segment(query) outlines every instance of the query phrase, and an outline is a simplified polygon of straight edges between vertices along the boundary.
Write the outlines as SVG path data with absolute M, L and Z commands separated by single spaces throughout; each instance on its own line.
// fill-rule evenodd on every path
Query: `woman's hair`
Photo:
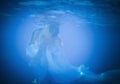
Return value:
M 49 32 L 50 32 L 52 36 L 58 36 L 59 32 L 59 26 L 58 22 L 53 22 L 53 21 L 49 23 Z

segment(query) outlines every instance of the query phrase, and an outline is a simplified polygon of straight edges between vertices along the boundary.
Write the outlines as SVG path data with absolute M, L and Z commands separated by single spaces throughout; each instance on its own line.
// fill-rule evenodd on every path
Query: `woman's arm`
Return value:
M 40 39 L 40 30 L 35 30 L 32 35 L 31 41 L 30 42 L 28 46 L 27 45 L 26 53 L 28 56 L 33 57 L 38 53 L 39 47 L 40 41 L 39 43 Z

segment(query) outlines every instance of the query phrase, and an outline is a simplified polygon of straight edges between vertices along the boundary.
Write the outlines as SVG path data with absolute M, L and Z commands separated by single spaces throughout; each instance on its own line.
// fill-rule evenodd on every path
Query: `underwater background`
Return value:
M 29 43 L 33 31 L 38 28 L 38 26 L 43 24 L 39 24 L 39 22 L 46 22 L 43 17 L 48 17 L 48 19 L 50 19 L 56 17 L 55 21 L 60 21 L 61 26 L 61 38 L 63 41 L 64 46 L 63 50 L 68 53 L 67 54 L 66 59 L 68 59 L 73 66 L 77 67 L 84 64 L 84 65 L 88 66 L 90 71 L 96 74 L 100 74 L 106 72 L 108 72 L 107 79 L 104 80 L 101 84 L 105 83 L 106 84 L 119 84 L 120 82 L 120 26 L 120 1 L 118 0 L 36 0 L 1 0 L 0 3 L 0 59 L 0 84 L 40 84 L 35 81 L 32 80 L 36 77 L 31 67 L 29 67 L 29 60 L 25 52 L 27 44 Z M 71 82 L 71 84 L 98 84 L 100 82 L 95 83 L 96 81 L 91 79 L 90 80 L 91 76 L 85 79 L 81 78 L 77 79 Z M 54 82 L 52 82 L 53 79 L 49 76 L 48 76 L 43 84 L 58 84 Z M 115 69 L 115 73 L 113 73 L 114 71 Z

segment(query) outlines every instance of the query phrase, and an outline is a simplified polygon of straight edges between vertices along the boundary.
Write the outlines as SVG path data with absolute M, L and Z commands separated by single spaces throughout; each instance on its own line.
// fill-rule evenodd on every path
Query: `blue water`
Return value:
M 119 48 L 120 50 L 119 43 L 119 23 L 118 19 L 119 15 L 119 11 L 117 9 L 117 2 L 112 1 L 95 1 L 86 0 L 82 1 L 78 0 L 54 0 L 24 1 L 15 1 L 11 2 L 11 8 L 5 7 L 7 11 L 1 11 L 0 16 L 5 20 L 3 24 L 2 35 L 3 64 L 3 68 L 4 76 L 5 77 L 9 74 L 11 74 L 7 77 L 10 82 L 14 84 L 18 82 L 25 84 L 38 84 L 41 82 L 47 84 L 61 83 L 62 84 L 71 83 L 75 84 L 79 83 L 83 84 L 96 83 L 105 83 L 112 79 L 111 77 L 113 76 L 115 80 L 118 80 L 120 75 L 119 66 Z M 35 66 L 31 66 L 31 59 L 26 53 L 26 49 L 30 42 L 34 31 L 38 29 L 42 28 L 47 24 L 49 24 L 54 21 L 59 23 L 59 29 L 60 31 L 58 35 L 61 41 L 62 51 L 62 55 L 57 58 L 54 58 L 54 61 L 58 60 L 60 65 L 64 67 L 57 71 L 54 66 L 51 67 L 46 65 L 41 69 L 39 64 L 37 65 L 34 63 L 39 62 L 39 57 L 35 59 L 33 63 Z M 56 30 L 51 29 L 54 33 Z M 51 60 L 48 64 L 49 65 L 51 64 Z M 50 67 L 50 71 L 49 72 L 48 67 Z M 17 73 L 18 77 L 15 77 Z M 112 3 L 113 5 L 115 7 L 112 7 Z M 43 52 L 45 50 L 42 48 Z M 49 59 L 48 57 L 44 59 Z M 21 81 L 26 81 L 24 82 L 19 82 Z M 66 69 L 66 65 L 68 69 Z

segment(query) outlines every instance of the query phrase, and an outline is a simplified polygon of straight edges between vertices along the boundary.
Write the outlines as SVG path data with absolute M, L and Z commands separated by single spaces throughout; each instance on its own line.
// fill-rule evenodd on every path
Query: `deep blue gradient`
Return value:
M 60 23 L 60 37 L 62 41 L 64 54 L 66 54 L 65 57 L 71 64 L 71 66 L 79 66 L 82 64 L 84 64 L 90 68 L 90 70 L 98 74 L 107 71 L 120 68 L 120 22 L 118 21 L 120 17 L 118 9 L 120 8 L 118 5 L 117 7 L 117 1 L 115 2 L 111 0 L 111 2 L 102 1 L 100 2 L 94 1 L 81 3 L 77 4 L 79 1 L 71 2 L 65 2 L 61 4 L 57 0 L 52 2 L 53 1 L 48 1 L 48 3 L 44 3 L 42 4 L 43 5 L 37 4 L 37 6 L 30 6 L 31 3 L 27 4 L 19 1 L 15 1 L 13 0 L 11 1 L 6 1 L 10 4 L 6 6 L 4 6 L 7 2 L 2 2 L 4 5 L 2 5 L 3 8 L 0 13 L 1 22 L 1 44 L 0 42 L 1 48 L 1 69 L 1 73 L 3 84 L 6 83 L 16 84 L 20 83 L 27 84 L 31 84 L 31 83 L 36 76 L 34 72 L 33 68 L 29 67 L 29 58 L 26 54 L 26 47 L 30 41 L 33 31 L 36 30 L 39 24 L 39 21 L 44 22 L 46 22 L 42 16 L 49 17 L 48 19 L 50 19 L 56 17 L 56 19 L 54 19 Z M 41 15 L 41 17 L 34 18 L 35 15 Z M 48 76 L 48 81 L 52 80 L 52 78 Z M 38 5 L 40 5 L 40 7 L 38 7 Z

